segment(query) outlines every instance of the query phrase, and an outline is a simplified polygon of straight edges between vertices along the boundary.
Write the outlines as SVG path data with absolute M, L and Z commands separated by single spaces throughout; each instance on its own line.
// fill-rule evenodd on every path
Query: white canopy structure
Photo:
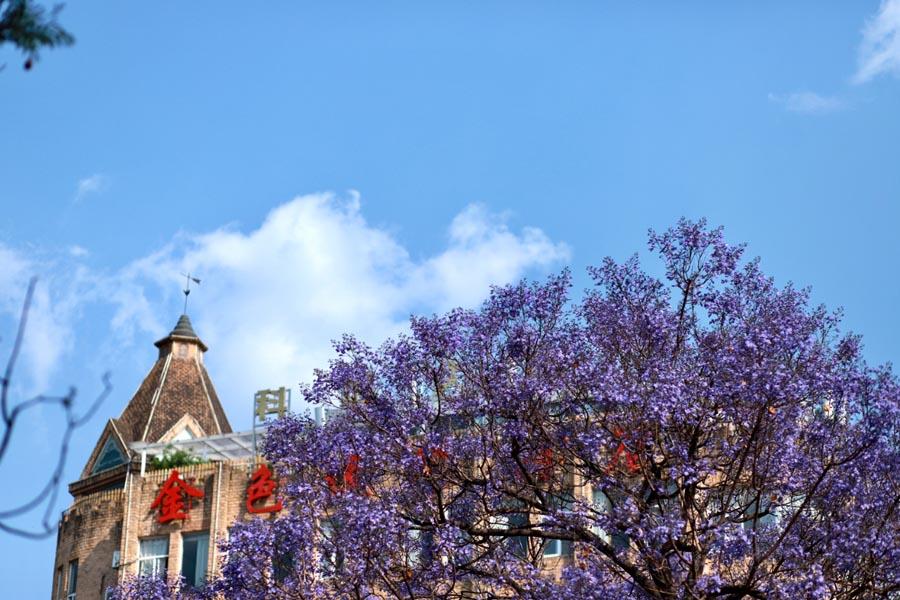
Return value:
M 160 456 L 171 450 L 182 450 L 208 461 L 232 461 L 254 459 L 255 455 L 254 441 L 258 442 L 265 429 L 260 427 L 255 431 L 236 432 L 218 435 L 153 443 L 135 442 L 128 445 L 131 450 L 141 455 L 141 474 L 144 474 L 147 456 Z

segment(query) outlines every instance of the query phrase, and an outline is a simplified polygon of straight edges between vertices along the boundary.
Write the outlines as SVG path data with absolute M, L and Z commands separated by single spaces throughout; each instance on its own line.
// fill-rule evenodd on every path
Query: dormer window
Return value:
M 170 440 L 174 442 L 180 441 L 184 441 L 196 439 L 196 437 L 193 433 L 190 428 L 186 426 L 176 435 Z
M 126 463 L 126 458 L 122 451 L 110 435 L 106 441 L 91 472 L 92 475 L 115 467 Z

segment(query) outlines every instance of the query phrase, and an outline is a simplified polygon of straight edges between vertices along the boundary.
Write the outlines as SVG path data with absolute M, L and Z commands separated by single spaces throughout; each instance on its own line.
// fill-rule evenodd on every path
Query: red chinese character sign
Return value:
M 639 472 L 641 468 L 640 458 L 639 454 L 631 451 L 627 448 L 624 439 L 624 433 L 619 427 L 613 429 L 613 436 L 620 441 L 612 457 L 608 470 L 612 470 L 618 467 L 621 458 L 624 454 L 627 472 L 633 474 Z M 640 440 L 638 443 L 638 451 L 642 446 Z
M 163 524 L 178 519 L 186 519 L 190 506 L 190 498 L 201 498 L 205 495 L 203 491 L 192 486 L 183 480 L 176 469 L 173 469 L 169 477 L 161 488 L 159 493 L 150 509 L 159 509 L 158 522 Z
M 342 476 L 342 482 L 336 477 L 332 475 L 326 475 L 324 480 L 333 494 L 339 494 L 345 490 L 355 490 L 357 486 L 357 476 L 359 469 L 360 456 L 354 453 L 350 456 Z
M 253 475 L 247 490 L 247 497 L 246 504 L 247 510 L 251 513 L 271 513 L 281 511 L 283 503 L 279 500 L 274 504 L 267 506 L 257 506 L 254 504 L 260 501 L 271 497 L 277 488 L 277 484 L 272 478 L 272 471 L 263 463 Z

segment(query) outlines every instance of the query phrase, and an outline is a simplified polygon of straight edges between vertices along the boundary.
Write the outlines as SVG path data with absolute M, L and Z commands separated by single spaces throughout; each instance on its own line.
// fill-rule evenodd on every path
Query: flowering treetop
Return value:
M 323 427 L 301 417 L 288 417 L 269 428 L 264 453 L 280 469 L 285 510 L 280 518 L 237 526 L 228 545 L 228 563 L 211 589 L 237 599 L 284 597 L 345 598 L 485 598 L 499 596 L 576 599 L 651 598 L 879 598 L 900 591 L 900 489 L 897 380 L 887 367 L 871 368 L 861 359 L 859 337 L 838 333 L 839 315 L 810 305 L 808 291 L 776 286 L 755 261 L 742 261 L 743 248 L 727 245 L 720 230 L 684 220 L 663 234 L 650 233 L 650 248 L 664 260 L 665 278 L 656 279 L 641 269 L 636 257 L 620 264 L 608 259 L 590 272 L 596 284 L 577 304 L 569 298 L 570 275 L 494 289 L 482 308 L 412 319 L 411 332 L 374 349 L 349 336 L 336 343 L 337 357 L 304 393 L 310 402 L 340 409 Z M 558 563 L 564 568 L 560 577 L 549 577 L 546 567 Z

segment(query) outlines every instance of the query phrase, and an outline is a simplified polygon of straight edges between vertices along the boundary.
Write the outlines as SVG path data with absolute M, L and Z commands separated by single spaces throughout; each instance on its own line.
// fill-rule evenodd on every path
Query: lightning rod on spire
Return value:
M 181 273 L 186 279 L 186 284 L 184 289 L 182 290 L 185 296 L 183 314 L 187 315 L 187 307 L 188 297 L 190 293 L 190 284 L 192 281 L 198 285 L 202 282 L 199 278 L 194 277 L 189 273 Z

